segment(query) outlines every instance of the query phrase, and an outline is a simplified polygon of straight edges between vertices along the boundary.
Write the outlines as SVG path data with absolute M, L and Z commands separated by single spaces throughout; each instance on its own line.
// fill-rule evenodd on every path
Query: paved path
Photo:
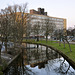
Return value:
M 75 42 L 68 42 L 71 44 L 75 44 Z

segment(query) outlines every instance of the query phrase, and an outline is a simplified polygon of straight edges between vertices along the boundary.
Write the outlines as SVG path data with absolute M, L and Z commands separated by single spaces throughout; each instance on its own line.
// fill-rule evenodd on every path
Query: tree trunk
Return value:
M 49 59 L 48 54 L 48 47 L 46 47 L 46 55 L 47 59 Z
M 39 40 L 39 36 L 37 36 L 37 43 Z
M 71 44 L 67 41 L 69 40 L 66 40 L 69 46 L 70 52 L 72 52 L 70 45 Z
M 59 46 L 61 46 L 61 37 L 59 41 Z
M 65 49 L 65 41 L 63 39 L 64 47 Z
M 47 35 L 46 38 L 46 42 L 47 44 L 48 37 Z
M 7 37 L 6 35 L 5 42 L 5 51 L 7 54 Z
M 37 43 L 37 54 L 38 52 L 39 45 Z
M 0 45 L 0 65 L 1 63 L 1 51 L 2 45 Z

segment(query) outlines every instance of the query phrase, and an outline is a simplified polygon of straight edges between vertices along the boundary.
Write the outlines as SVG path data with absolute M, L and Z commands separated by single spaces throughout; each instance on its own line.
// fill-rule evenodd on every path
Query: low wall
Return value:
M 7 66 L 3 67 L 2 71 L 4 72 L 8 67 L 9 66 L 21 55 L 21 52 L 20 52 L 14 56 L 7 64 Z M 1 75 L 1 74 L 0 73 L 0 75 Z

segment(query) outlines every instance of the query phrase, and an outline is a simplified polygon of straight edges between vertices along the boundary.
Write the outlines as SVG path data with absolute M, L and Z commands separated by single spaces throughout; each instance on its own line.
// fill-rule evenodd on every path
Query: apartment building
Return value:
M 49 19 L 50 23 L 55 23 L 56 30 L 57 29 L 66 29 L 66 19 L 54 17 L 42 15 L 36 14 L 30 14 L 33 19 L 32 22 L 33 24 L 37 22 L 38 21 L 42 23 L 43 20 Z
M 61 30 L 65 29 L 66 31 L 66 19 L 62 18 L 55 17 L 49 16 L 48 17 L 47 12 L 45 12 L 44 8 L 38 8 L 38 11 L 37 11 L 33 9 L 31 9 L 29 14 L 32 19 L 31 21 L 31 25 L 36 25 L 38 21 L 39 23 L 39 25 L 42 26 L 43 25 L 44 26 L 46 21 L 49 20 L 49 24 L 53 24 L 54 30 Z M 43 32 L 39 34 L 40 36 L 43 35 L 44 36 Z M 33 35 L 32 33 L 31 35 Z M 49 25 L 49 27 L 50 27 L 50 26 Z
M 50 22 L 51 23 L 55 23 L 55 28 L 58 29 L 66 29 L 66 19 L 62 18 L 55 17 L 49 16 L 48 17 L 47 12 L 44 12 L 44 8 L 38 8 L 38 11 L 37 11 L 33 9 L 31 9 L 29 14 L 30 14 L 33 19 L 33 21 L 32 19 L 33 23 L 38 22 L 36 21 L 42 22 L 42 20 L 45 20 L 49 18 Z

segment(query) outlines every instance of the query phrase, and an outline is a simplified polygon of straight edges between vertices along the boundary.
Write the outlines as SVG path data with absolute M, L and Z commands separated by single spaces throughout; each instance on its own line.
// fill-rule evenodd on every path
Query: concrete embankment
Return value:
M 4 63 L 7 65 L 0 64 L 2 65 L 4 66 L 0 66 L 0 75 L 3 75 L 3 73 L 6 69 L 6 67 L 7 69 L 9 65 L 10 66 L 21 54 L 21 52 L 18 52 L 20 53 L 16 53 L 18 54 L 14 56 L 13 57 L 8 63 Z
M 14 59 L 12 59 L 8 62 L 6 67 L 3 68 L 3 71 L 15 61 L 21 54 L 21 52 L 19 53 L 12 58 Z

